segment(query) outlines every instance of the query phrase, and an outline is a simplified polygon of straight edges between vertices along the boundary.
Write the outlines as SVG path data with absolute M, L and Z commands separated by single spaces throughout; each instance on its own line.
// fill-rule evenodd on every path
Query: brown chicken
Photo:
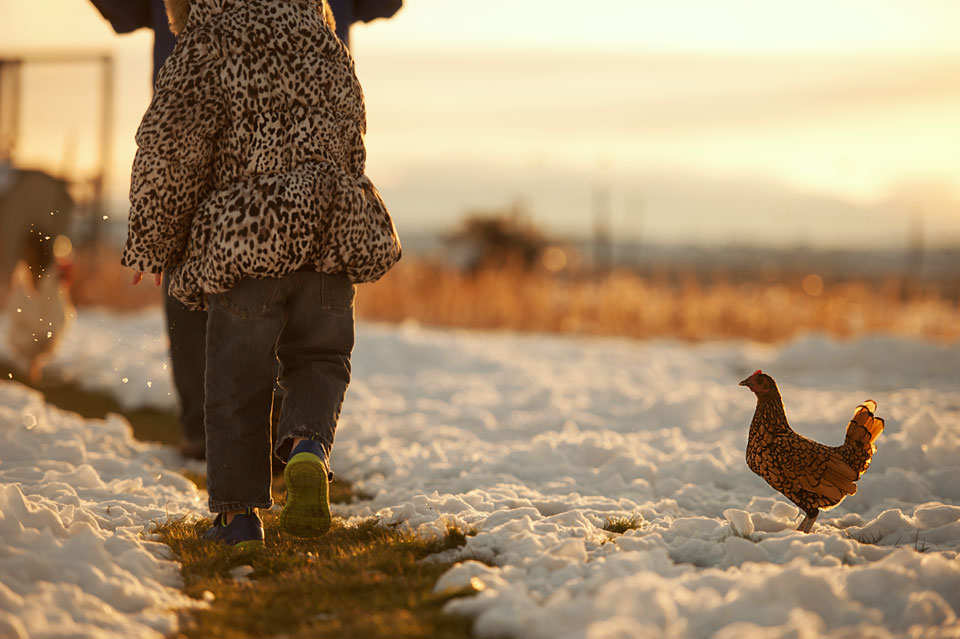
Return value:
M 868 468 L 876 448 L 874 442 L 885 427 L 883 420 L 875 417 L 876 403 L 869 399 L 859 406 L 847 427 L 845 441 L 841 446 L 827 446 L 804 437 L 792 430 L 788 423 L 780 393 L 774 379 L 758 370 L 739 384 L 749 388 L 757 397 L 757 407 L 750 426 L 745 460 L 752 471 L 797 505 L 806 514 L 798 529 L 808 534 L 821 509 L 829 509 L 839 504 L 846 496 L 855 494 L 857 490 L 855 483 Z

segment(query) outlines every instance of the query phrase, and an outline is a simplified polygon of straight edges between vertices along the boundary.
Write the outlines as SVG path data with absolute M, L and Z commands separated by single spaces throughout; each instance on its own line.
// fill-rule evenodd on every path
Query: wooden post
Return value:
M 22 61 L 18 59 L 0 59 L 0 161 L 12 162 L 17 146 L 20 124 L 21 82 Z

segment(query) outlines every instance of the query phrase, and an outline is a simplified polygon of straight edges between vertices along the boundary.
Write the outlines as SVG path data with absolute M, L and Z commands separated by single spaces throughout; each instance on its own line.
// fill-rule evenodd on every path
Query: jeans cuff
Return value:
M 270 509 L 273 505 L 272 499 L 266 502 L 241 502 L 237 501 L 229 502 L 216 502 L 212 500 L 208 500 L 208 508 L 211 513 L 220 513 L 224 512 L 245 510 L 247 508 Z

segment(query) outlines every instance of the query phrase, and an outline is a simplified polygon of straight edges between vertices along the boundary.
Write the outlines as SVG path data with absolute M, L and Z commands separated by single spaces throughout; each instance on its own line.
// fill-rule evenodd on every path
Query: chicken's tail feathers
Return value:
M 847 430 L 847 438 L 850 438 L 852 434 L 857 440 L 867 444 L 873 445 L 876 440 L 884 429 L 884 420 L 873 415 L 878 405 L 872 400 L 867 400 L 858 407 L 853 418 L 848 425 Z
M 867 400 L 856 409 L 855 414 L 848 424 L 845 438 L 844 447 L 849 449 L 850 455 L 846 460 L 854 462 L 852 465 L 860 477 L 869 466 L 873 455 L 877 448 L 874 443 L 884 429 L 884 420 L 873 415 L 878 405 L 872 400 Z

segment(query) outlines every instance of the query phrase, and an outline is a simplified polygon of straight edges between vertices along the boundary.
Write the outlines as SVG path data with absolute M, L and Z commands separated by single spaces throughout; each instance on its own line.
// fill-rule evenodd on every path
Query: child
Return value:
M 243 546 L 263 544 L 263 528 L 255 509 L 271 507 L 270 412 L 276 360 L 284 392 L 274 453 L 289 460 L 284 474 L 288 493 L 280 524 L 289 533 L 304 537 L 324 534 L 331 524 L 328 496 L 329 455 L 351 369 L 354 283 L 377 280 L 400 258 L 401 247 L 385 204 L 364 173 L 365 108 L 350 54 L 334 34 L 332 14 L 322 0 L 166 0 L 178 45 L 159 73 L 154 97 L 137 133 L 138 150 L 132 172 L 129 232 L 121 263 L 136 270 L 135 283 L 147 272 L 171 271 L 170 292 L 190 308 L 208 308 L 205 413 L 209 507 L 217 516 L 206 537 Z

